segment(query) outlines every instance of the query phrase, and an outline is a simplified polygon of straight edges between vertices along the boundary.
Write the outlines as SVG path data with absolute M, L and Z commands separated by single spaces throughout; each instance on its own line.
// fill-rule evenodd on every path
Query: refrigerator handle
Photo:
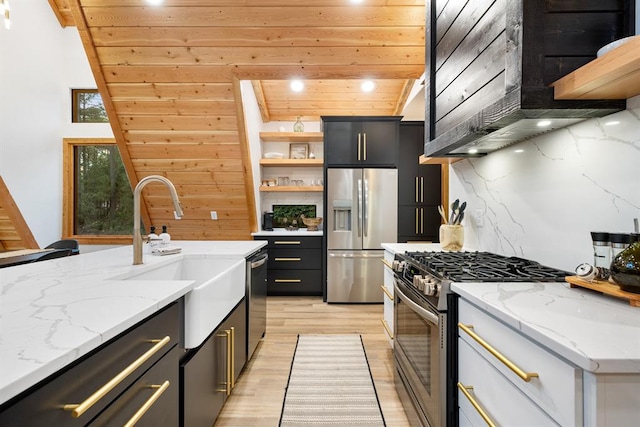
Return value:
M 362 214 L 363 199 L 362 188 L 362 180 L 358 179 L 357 187 L 358 193 L 357 214 L 358 222 L 357 220 L 358 226 L 358 237 L 362 237 L 362 225 L 363 221 Z
M 368 199 L 369 195 L 368 186 L 368 179 L 365 178 L 364 181 L 363 198 L 364 196 L 363 205 L 363 214 L 364 218 L 363 223 L 363 232 L 365 237 L 369 236 L 368 235 Z

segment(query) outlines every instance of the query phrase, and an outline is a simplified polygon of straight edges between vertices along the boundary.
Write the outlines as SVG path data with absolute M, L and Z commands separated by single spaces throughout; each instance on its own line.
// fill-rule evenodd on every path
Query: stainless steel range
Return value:
M 571 273 L 545 266 L 533 261 L 515 257 L 506 257 L 486 252 L 407 252 L 403 254 L 396 254 L 393 265 L 395 286 L 394 311 L 394 337 L 395 379 L 396 387 L 412 425 L 428 427 L 458 426 L 457 409 L 457 296 L 449 290 L 452 282 L 519 282 L 562 281 Z

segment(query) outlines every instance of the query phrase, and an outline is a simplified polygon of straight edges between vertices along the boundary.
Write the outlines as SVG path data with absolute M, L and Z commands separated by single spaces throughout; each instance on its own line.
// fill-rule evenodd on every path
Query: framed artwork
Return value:
M 308 159 L 309 144 L 305 143 L 290 143 L 290 148 L 289 159 Z

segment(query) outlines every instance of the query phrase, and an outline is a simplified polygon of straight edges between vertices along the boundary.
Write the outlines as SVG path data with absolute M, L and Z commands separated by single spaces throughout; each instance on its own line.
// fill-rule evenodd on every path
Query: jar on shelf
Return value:
M 304 125 L 301 120 L 301 116 L 297 116 L 296 122 L 294 123 L 293 127 L 293 131 L 296 132 L 304 132 Z

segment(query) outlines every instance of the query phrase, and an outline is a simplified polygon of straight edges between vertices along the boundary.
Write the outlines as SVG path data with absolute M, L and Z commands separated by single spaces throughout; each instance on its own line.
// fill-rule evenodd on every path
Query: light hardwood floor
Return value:
M 383 308 L 382 304 L 324 304 L 321 297 L 269 297 L 267 301 L 267 327 L 265 336 L 251 359 L 244 369 L 233 391 L 214 426 L 219 427 L 274 427 L 278 425 L 287 382 L 298 334 L 361 334 L 368 360 L 387 426 L 392 427 L 410 427 L 393 383 L 393 359 L 392 352 L 382 325 Z

